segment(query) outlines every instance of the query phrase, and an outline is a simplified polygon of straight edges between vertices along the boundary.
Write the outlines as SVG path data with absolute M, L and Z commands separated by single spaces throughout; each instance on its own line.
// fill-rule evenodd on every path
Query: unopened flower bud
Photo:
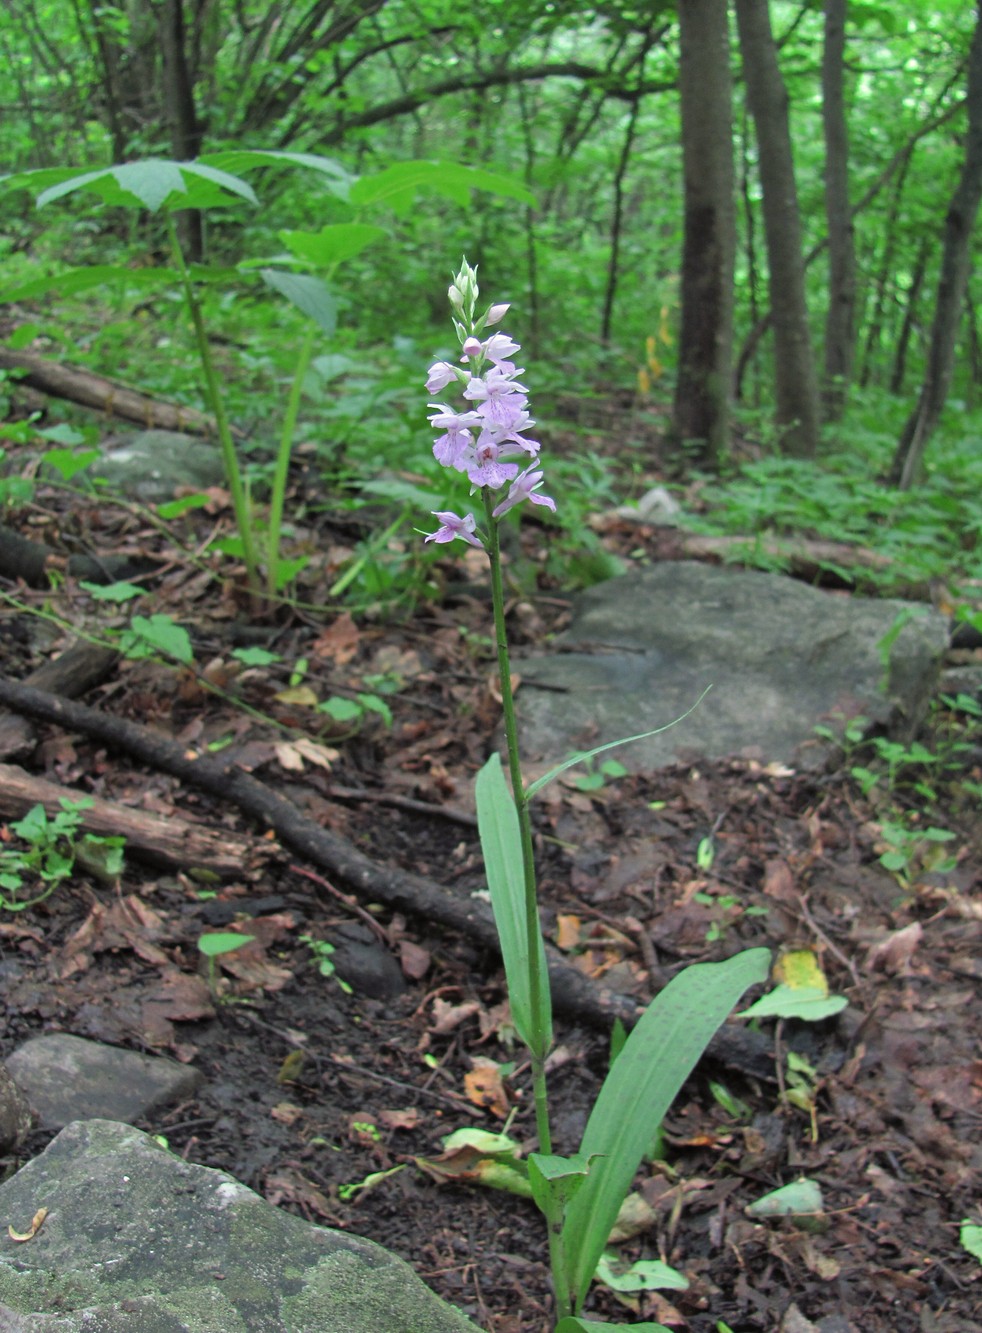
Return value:
M 510 303 L 494 304 L 489 309 L 485 317 L 483 322 L 485 326 L 490 326 L 500 322 L 510 308 Z

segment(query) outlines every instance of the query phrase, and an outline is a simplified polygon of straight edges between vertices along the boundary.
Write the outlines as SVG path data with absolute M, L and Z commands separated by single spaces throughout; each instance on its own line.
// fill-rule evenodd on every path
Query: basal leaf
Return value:
M 538 1015 L 532 1013 L 530 965 L 525 912 L 525 889 L 519 823 L 512 795 L 505 780 L 499 755 L 493 754 L 476 777 L 476 800 L 480 838 L 496 926 L 500 941 L 513 1020 L 519 1036 L 532 1049 L 545 1052 L 551 1041 L 551 1005 L 544 947 L 540 931 L 536 933 L 542 989 Z
M 564 1235 L 568 1260 L 569 1289 L 579 1309 L 630 1184 L 658 1126 L 715 1033 L 745 990 L 768 979 L 769 951 L 755 948 L 721 963 L 694 964 L 675 977 L 654 999 L 628 1038 L 602 1086 L 585 1129 L 579 1152 L 601 1157 L 568 1207 Z

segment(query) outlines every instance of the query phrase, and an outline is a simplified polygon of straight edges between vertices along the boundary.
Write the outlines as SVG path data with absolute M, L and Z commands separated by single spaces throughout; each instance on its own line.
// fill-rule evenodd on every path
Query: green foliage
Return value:
M 89 797 L 72 801 L 61 797 L 59 811 L 50 816 L 41 804 L 35 805 L 20 819 L 8 825 L 17 842 L 0 845 L 0 910 L 23 911 L 44 901 L 63 882 L 72 876 L 78 859 L 94 861 L 106 877 L 116 880 L 122 872 L 124 837 L 88 834 L 77 836 L 83 821 L 82 811 L 95 804 Z M 21 896 L 25 891 L 31 896 L 25 898 Z
M 335 980 L 339 988 L 346 994 L 352 994 L 352 987 L 337 974 L 333 956 L 336 947 L 328 941 L 319 939 L 309 935 L 300 935 L 300 942 L 306 944 L 310 950 L 319 974 L 326 978 Z

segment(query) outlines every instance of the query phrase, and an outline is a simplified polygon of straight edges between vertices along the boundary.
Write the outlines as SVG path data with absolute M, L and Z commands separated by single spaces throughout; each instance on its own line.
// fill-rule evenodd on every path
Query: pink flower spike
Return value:
M 490 337 L 483 346 L 485 354 L 492 363 L 500 366 L 521 349 L 519 345 L 504 332 L 499 332 Z
M 434 394 L 440 392 L 449 384 L 457 379 L 457 369 L 448 362 L 437 362 L 429 368 L 426 384 L 427 392 Z
M 532 465 L 515 478 L 505 499 L 496 506 L 492 512 L 493 518 L 499 518 L 511 508 L 527 499 L 534 504 L 548 508 L 554 512 L 556 508 L 555 501 L 550 497 L 537 493 L 544 481 L 544 473 Z
M 483 550 L 483 542 L 475 535 L 476 521 L 474 515 L 469 513 L 462 518 L 451 511 L 432 511 L 434 517 L 438 519 L 441 525 L 437 531 L 424 537 L 425 542 L 447 543 L 459 537 L 472 546 Z

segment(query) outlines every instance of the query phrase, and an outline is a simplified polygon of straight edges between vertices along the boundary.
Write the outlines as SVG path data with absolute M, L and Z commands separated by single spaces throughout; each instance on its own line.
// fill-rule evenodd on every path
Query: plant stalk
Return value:
M 277 590 L 281 529 L 289 465 L 302 396 L 304 380 L 312 358 L 318 328 L 312 323 L 304 337 L 291 387 L 279 443 L 272 485 L 267 542 L 267 584 L 270 595 L 274 595 Z
M 191 318 L 208 401 L 215 419 L 222 455 L 225 474 L 231 496 L 236 524 L 243 548 L 243 555 L 250 591 L 256 594 L 259 586 L 259 567 L 248 501 L 213 362 L 201 311 L 179 241 L 172 215 L 167 216 L 167 225 L 175 261 L 180 277 L 187 307 Z

